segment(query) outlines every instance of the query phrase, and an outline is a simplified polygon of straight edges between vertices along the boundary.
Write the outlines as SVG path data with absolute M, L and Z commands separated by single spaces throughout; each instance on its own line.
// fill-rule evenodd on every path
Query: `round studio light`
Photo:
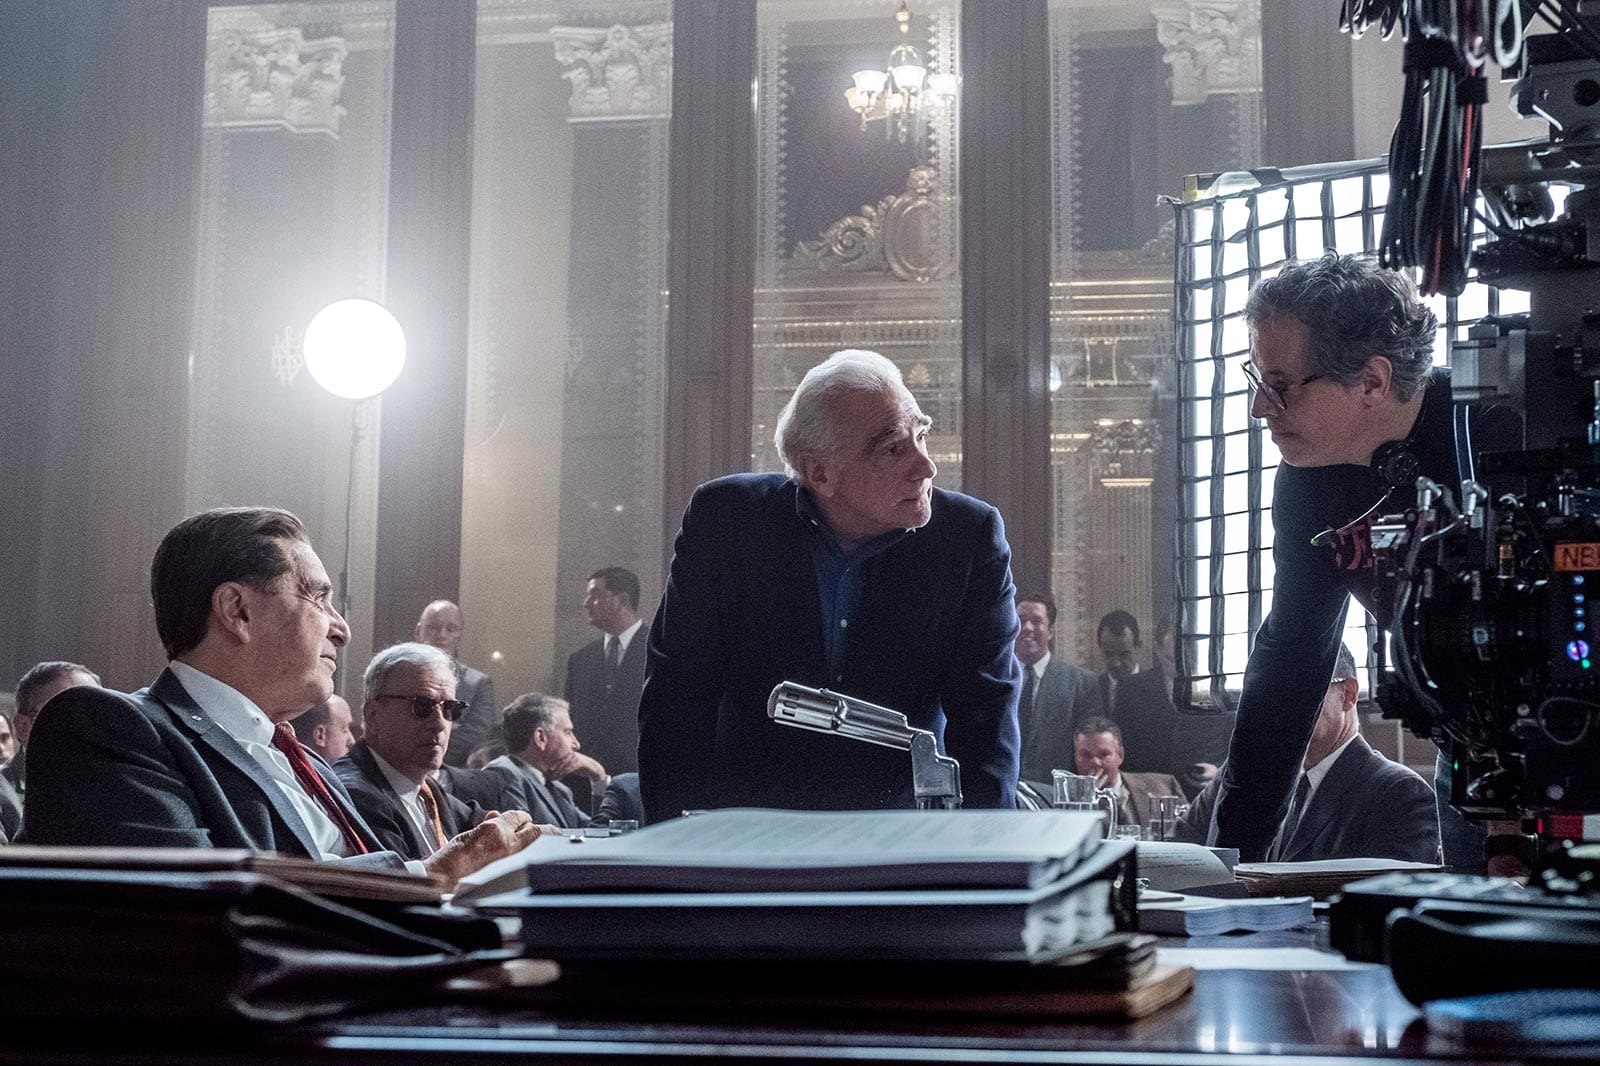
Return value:
M 388 310 L 374 301 L 355 298 L 337 301 L 325 307 L 313 317 L 304 334 L 303 351 L 306 367 L 318 384 L 334 395 L 351 400 L 365 399 L 381 393 L 396 380 L 405 362 L 406 342 L 400 324 Z

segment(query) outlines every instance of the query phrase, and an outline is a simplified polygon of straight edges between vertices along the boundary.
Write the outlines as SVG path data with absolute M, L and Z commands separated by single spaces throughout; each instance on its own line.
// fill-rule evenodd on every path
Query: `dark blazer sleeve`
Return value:
M 619 819 L 643 821 L 644 809 L 639 797 L 638 773 L 623 773 L 614 775 L 606 790 L 595 821 L 606 822 Z
M 715 791 L 705 772 L 715 741 L 718 707 L 725 685 L 720 618 L 716 505 L 704 487 L 697 489 L 684 514 L 662 599 L 649 633 L 646 679 L 639 707 L 639 755 L 641 795 L 648 820 L 655 823 L 678 815 L 684 810 L 710 806 Z
M 1008 545 L 999 511 L 989 507 L 974 549 L 974 560 L 965 598 L 954 623 L 960 627 L 954 656 L 941 693 L 941 703 L 946 713 L 945 750 L 961 763 L 964 806 L 972 808 L 1015 808 L 1020 746 L 1016 710 L 1021 688 L 1021 667 L 1013 652 L 1018 627 Z
M 1239 848 L 1241 861 L 1262 861 L 1284 818 L 1342 639 L 1349 596 L 1329 553 L 1310 544 L 1316 520 L 1303 496 L 1309 491 L 1301 471 L 1280 465 L 1273 506 L 1275 578 L 1272 608 L 1259 630 L 1246 669 L 1226 766 L 1219 773 L 1220 782 L 1211 843 Z
M 59 694 L 40 715 L 30 736 L 29 787 L 24 812 L 25 835 L 32 844 L 211 848 L 217 845 L 197 814 L 202 802 L 173 761 L 153 723 L 135 705 L 132 696 L 82 685 Z

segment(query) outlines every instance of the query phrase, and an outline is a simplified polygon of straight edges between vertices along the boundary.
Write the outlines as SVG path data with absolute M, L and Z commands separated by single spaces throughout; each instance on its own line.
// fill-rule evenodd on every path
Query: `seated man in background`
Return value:
M 331 765 L 344 758 L 356 741 L 353 729 L 353 716 L 350 705 L 337 692 L 290 722 L 297 737 L 304 746 L 315 751 Z
M 874 352 L 838 351 L 807 373 L 777 420 L 774 442 L 789 474 L 740 474 L 711 481 L 697 488 L 683 516 L 662 601 L 650 631 L 647 675 L 640 711 L 639 762 L 643 802 L 651 822 L 676 817 L 685 810 L 737 806 L 819 809 L 910 807 L 915 801 L 906 753 L 780 725 L 767 716 L 768 695 L 784 680 L 833 690 L 901 712 L 912 726 L 941 735 L 943 752 L 959 761 L 966 808 L 1015 807 L 1019 741 L 1015 715 L 1022 674 L 1013 647 L 1018 628 L 1008 546 L 1000 513 L 987 503 L 932 487 L 936 467 L 928 454 L 929 418 L 920 410 L 894 363 Z
M 24 832 L 35 844 L 244 848 L 392 870 L 408 869 L 401 856 L 383 849 L 331 769 L 297 740 L 289 721 L 331 695 L 338 650 L 350 639 L 347 624 L 332 602 L 332 586 L 297 517 L 278 509 L 230 508 L 207 511 L 184 520 L 164 537 L 151 565 L 151 593 L 156 625 L 171 664 L 149 689 L 130 695 L 84 686 L 58 694 L 33 729 Z M 514 812 L 484 822 L 409 869 L 434 873 L 449 883 L 535 840 L 538 832 L 527 815 Z
M 17 686 L 15 715 L 12 723 L 16 750 L 4 770 L 4 775 L 19 794 L 26 793 L 26 772 L 27 750 L 32 728 L 40 711 L 55 695 L 69 688 L 81 686 L 100 686 L 100 678 L 88 668 L 78 664 L 64 661 L 45 661 L 37 664 L 24 673 Z
M 588 824 L 592 817 L 576 805 L 571 790 L 560 779 L 578 772 L 590 777 L 592 794 L 603 794 L 611 779 L 601 764 L 581 753 L 567 702 L 552 696 L 534 693 L 520 696 L 505 709 L 503 728 L 508 753 L 490 762 L 486 768 L 510 781 L 521 782 L 531 798 L 530 812 L 536 822 L 574 829 Z
M 429 779 L 442 764 L 453 724 L 467 711 L 467 704 L 455 699 L 455 670 L 451 658 L 435 647 L 419 643 L 401 643 L 376 653 L 364 673 L 363 737 L 334 768 L 348 790 L 357 809 L 384 847 L 410 859 L 423 860 L 444 848 L 452 837 L 484 820 L 484 810 L 466 805 Z
M 1432 787 L 1413 771 L 1372 750 L 1359 733 L 1358 684 L 1353 657 L 1346 646 L 1339 645 L 1334 676 L 1329 683 L 1302 764 L 1302 773 L 1288 812 L 1266 857 L 1274 861 L 1313 861 L 1342 858 L 1384 858 L 1431 863 L 1440 862 L 1440 835 Z M 1204 844 L 1210 829 L 1221 775 L 1199 795 L 1186 818 L 1179 823 L 1178 839 Z
M 1021 778 L 1031 782 L 1049 783 L 1052 770 L 1069 766 L 1073 757 L 1073 729 L 1079 721 L 1102 714 L 1099 689 L 1094 673 L 1052 655 L 1057 606 L 1051 593 L 1020 594 L 1015 602 L 1020 626 L 1014 651 L 1023 671 L 1023 683 L 1018 706 L 1018 719 L 1021 742 Z
M 1117 825 L 1147 825 L 1155 815 L 1155 799 L 1166 796 L 1183 796 L 1182 787 L 1171 774 L 1122 772 L 1124 753 L 1121 732 L 1117 724 L 1103 717 L 1092 717 L 1079 724 L 1074 734 L 1074 760 L 1077 774 L 1095 776 L 1100 787 L 1112 791 L 1117 800 Z
M 496 710 L 492 680 L 484 673 L 460 661 L 459 649 L 464 630 L 464 613 L 455 602 L 441 599 L 428 604 L 421 614 L 415 629 L 415 640 L 442 650 L 451 660 L 456 679 L 456 695 L 469 709 L 453 730 L 444 763 L 451 766 L 465 766 L 468 757 L 475 748 L 493 737 L 497 731 Z

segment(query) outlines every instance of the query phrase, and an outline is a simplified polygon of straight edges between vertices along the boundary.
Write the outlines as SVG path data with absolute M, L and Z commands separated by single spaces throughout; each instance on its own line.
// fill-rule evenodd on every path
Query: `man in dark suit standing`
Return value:
M 1027 781 L 1049 783 L 1053 769 L 1070 767 L 1073 760 L 1073 733 L 1078 722 L 1101 713 L 1100 697 L 1095 675 L 1073 664 L 1055 658 L 1052 651 L 1057 606 L 1051 593 L 1029 593 L 1017 597 L 1017 611 L 1020 627 L 1015 646 L 1016 657 L 1023 667 L 1023 684 L 1018 706 L 1019 731 L 1022 740 L 1021 777 Z
M 644 681 L 649 629 L 639 618 L 640 586 L 638 576 L 623 567 L 606 567 L 589 576 L 583 605 L 591 625 L 603 634 L 568 657 L 565 694 L 575 724 L 580 727 L 592 755 L 613 772 L 637 770 L 639 704 Z
M 910 762 L 904 753 L 776 724 L 766 714 L 771 689 L 785 680 L 841 692 L 905 713 L 911 725 L 941 735 L 945 752 L 960 762 L 966 807 L 1014 807 L 1019 747 L 1015 711 L 1022 675 L 1012 648 L 1018 628 L 1008 548 L 999 511 L 977 500 L 932 487 L 936 467 L 927 453 L 928 418 L 905 387 L 897 366 L 876 353 L 844 350 L 808 372 L 777 421 L 776 444 L 790 475 L 734 475 L 698 487 L 684 515 L 666 588 L 650 634 L 649 663 L 640 713 L 640 780 L 646 815 L 656 822 L 690 809 L 735 806 L 842 809 L 912 806 Z
M 480 745 L 495 738 L 499 728 L 492 681 L 486 674 L 461 662 L 458 653 L 464 630 L 464 615 L 459 606 L 448 600 L 436 600 L 425 607 L 416 626 L 415 640 L 442 650 L 451 660 L 456 679 L 456 698 L 469 706 L 466 715 L 452 732 L 445 760 L 449 766 L 465 767 L 469 755 Z
M 451 838 L 481 821 L 485 812 L 462 802 L 432 781 L 430 775 L 441 766 L 453 724 L 467 711 L 466 703 L 455 698 L 455 665 L 448 655 L 429 644 L 402 643 L 377 652 L 364 673 L 363 736 L 334 767 L 358 810 L 385 847 L 412 859 L 422 860 L 442 849 Z
M 298 742 L 288 721 L 331 695 L 338 650 L 350 639 L 346 622 L 332 603 L 332 586 L 297 517 L 278 509 L 240 508 L 208 511 L 186 519 L 165 536 L 152 562 L 151 589 L 157 627 L 171 664 L 149 689 L 128 695 L 86 686 L 68 689 L 51 701 L 33 729 L 24 833 L 32 843 L 90 846 L 242 847 L 395 870 L 406 868 L 400 855 L 383 849 L 328 765 Z M 526 815 L 508 813 L 459 836 L 412 869 L 436 874 L 449 883 L 535 840 L 538 832 Z
M 591 822 L 590 815 L 575 802 L 573 793 L 561 778 L 582 774 L 588 779 L 588 794 L 602 796 L 611 780 L 604 766 L 581 752 L 570 710 L 565 701 L 537 693 L 523 695 L 506 708 L 503 726 L 508 754 L 491 761 L 485 770 L 501 775 L 507 782 L 520 784 L 530 798 L 529 811 L 536 822 L 566 828 L 578 828 Z
M 1105 715 L 1117 723 L 1125 741 L 1130 767 L 1134 772 L 1171 773 L 1177 713 L 1172 704 L 1169 682 L 1161 671 L 1142 671 L 1139 660 L 1142 638 L 1138 620 L 1128 611 L 1115 610 L 1102 617 L 1096 628 L 1096 642 L 1105 666 L 1099 681 Z
M 1344 858 L 1383 858 L 1432 863 L 1440 861 L 1440 834 L 1433 789 L 1415 772 L 1376 753 L 1359 734 L 1358 685 L 1355 663 L 1347 647 L 1339 645 L 1334 676 L 1328 685 L 1302 765 L 1302 772 L 1286 816 L 1266 857 L 1276 861 L 1313 861 Z M 1221 775 L 1199 795 L 1180 827 L 1180 839 L 1204 843 L 1211 826 Z

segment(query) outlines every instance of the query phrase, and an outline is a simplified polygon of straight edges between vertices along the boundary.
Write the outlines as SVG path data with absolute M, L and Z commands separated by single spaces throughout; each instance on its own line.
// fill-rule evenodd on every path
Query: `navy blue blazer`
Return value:
M 240 848 L 316 858 L 314 840 L 280 787 L 230 735 L 207 716 L 169 670 L 150 687 L 129 695 L 86 685 L 63 691 L 43 708 L 30 737 L 29 789 L 24 814 L 24 835 L 29 843 L 54 845 Z M 314 751 L 308 751 L 312 763 L 343 807 L 372 854 L 339 861 L 404 871 L 402 857 L 386 850 L 356 812 L 345 789 L 331 769 Z
M 644 807 L 651 822 L 673 817 L 686 809 L 753 805 L 796 809 L 866 809 L 912 805 L 910 762 L 907 753 L 776 724 L 765 713 L 770 691 L 783 680 L 834 690 L 902 712 L 914 727 L 932 730 L 960 765 L 966 807 L 1014 807 L 1019 745 L 1016 712 L 1022 674 L 1012 650 L 1018 627 L 1003 521 L 995 508 L 969 497 L 934 489 L 931 521 L 864 563 L 862 601 L 852 623 L 841 676 L 828 677 L 812 544 L 817 532 L 797 510 L 797 485 L 780 474 L 724 477 L 698 487 L 686 511 L 660 606 L 650 632 L 647 678 L 640 706 L 640 781 Z

